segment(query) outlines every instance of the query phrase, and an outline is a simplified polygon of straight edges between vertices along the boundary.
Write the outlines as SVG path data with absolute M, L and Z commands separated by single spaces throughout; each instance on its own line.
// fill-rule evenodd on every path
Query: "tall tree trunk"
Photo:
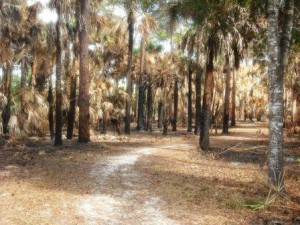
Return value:
M 168 132 L 168 121 L 167 110 L 166 103 L 164 103 L 162 109 L 162 120 L 163 130 L 162 134 L 163 136 L 167 136 Z
M 153 107 L 153 102 L 152 89 L 152 85 L 150 81 L 150 77 L 147 79 L 149 79 L 147 94 L 147 130 L 151 132 L 152 132 L 152 123 Z
M 76 107 L 76 95 L 77 83 L 77 79 L 75 71 L 74 70 L 72 76 L 71 74 L 70 87 L 70 100 L 69 98 L 70 105 L 68 113 L 68 117 L 67 134 L 67 139 L 72 139 L 73 137 L 74 126 Z M 75 68 L 75 63 L 76 59 L 74 57 L 74 61 L 73 65 Z
M 226 77 L 225 84 L 226 82 L 225 91 L 224 107 L 223 116 L 223 134 L 228 134 L 229 132 L 229 114 L 230 90 L 231 71 L 230 66 L 229 57 L 227 54 L 226 59 Z
M 157 110 L 158 116 L 158 128 L 162 128 L 162 122 L 163 114 L 162 116 L 163 112 L 163 104 L 161 100 L 158 102 L 158 112 Z
M 144 83 L 145 65 L 145 52 L 146 48 L 145 37 L 146 36 L 142 35 L 141 43 L 141 47 L 140 66 L 140 74 L 138 88 L 138 108 L 137 127 L 137 131 L 139 131 L 143 129 L 144 113 L 144 102 L 145 90 Z
M 168 133 L 168 129 L 169 117 L 168 107 L 167 98 L 167 89 L 168 88 L 164 87 L 163 92 L 163 104 L 162 117 L 163 131 L 162 133 L 165 137 Z
M 178 86 L 178 78 L 175 78 L 174 87 L 174 107 L 173 122 L 173 126 L 172 131 L 176 132 L 177 131 L 177 127 L 178 113 L 178 99 L 179 95 L 178 91 L 179 93 Z
M 270 109 L 269 132 L 269 155 L 268 153 L 269 167 L 268 172 L 269 182 L 277 187 L 281 187 L 281 192 L 284 192 L 284 183 L 283 146 L 283 119 L 284 115 L 283 96 L 283 89 L 284 67 L 287 59 L 293 24 L 294 0 L 289 0 L 285 1 L 285 5 L 282 14 L 280 14 L 283 18 L 279 18 L 279 2 L 278 0 L 270 0 L 268 3 L 268 41 L 269 57 L 270 61 L 268 73 L 269 73 L 269 105 Z M 278 23 L 282 20 L 282 24 Z
M 233 74 L 232 91 L 232 104 L 231 121 L 231 126 L 236 126 L 236 75 L 239 70 L 240 66 L 240 55 L 236 46 L 234 49 L 234 67 Z
M 48 97 L 48 101 L 49 107 L 48 116 L 49 128 L 51 140 L 53 140 L 54 136 L 54 114 L 53 116 L 54 110 L 54 103 L 53 90 L 52 79 L 52 75 L 49 76 L 49 80 Z
M 81 28 L 79 33 L 80 45 L 80 69 L 79 92 L 79 124 L 78 141 L 85 143 L 90 141 L 90 137 L 89 122 L 90 118 L 89 109 L 89 102 L 90 98 L 89 89 L 90 84 L 89 65 L 89 54 L 88 50 L 89 40 L 87 32 L 89 23 L 89 0 L 80 0 L 81 12 L 80 22 Z
M 198 26 L 197 33 L 196 54 L 196 59 L 197 65 L 195 81 L 196 102 L 195 105 L 196 109 L 195 116 L 195 128 L 194 133 L 195 135 L 200 134 L 201 118 L 201 80 L 203 71 L 202 70 L 200 63 L 200 33 L 199 28 Z
M 62 39 L 61 29 L 62 25 L 62 6 L 61 2 L 56 4 L 58 4 L 57 7 L 58 20 L 56 26 L 57 35 L 56 44 L 56 52 L 57 50 L 56 57 L 56 112 L 55 116 L 56 120 L 55 133 L 55 141 L 54 145 L 56 146 L 60 146 L 63 144 L 62 139 Z
M 214 42 L 213 38 L 210 38 L 208 45 L 209 50 L 205 77 L 204 90 L 203 101 L 202 120 L 200 138 L 200 146 L 202 150 L 209 150 L 210 146 L 209 137 L 209 131 L 211 120 L 211 110 L 212 96 L 214 85 L 214 79 L 213 75 L 214 67 L 214 61 L 213 63 L 215 50 L 214 47 Z
M 143 81 L 144 80 L 140 81 L 138 89 L 138 109 L 137 126 L 137 131 L 141 131 L 143 129 L 144 113 L 144 105 L 145 93 L 144 88 Z M 142 77 L 139 79 L 143 79 Z
M 192 113 L 193 115 L 192 108 L 192 74 L 193 72 L 191 66 L 192 65 L 189 65 L 188 74 L 188 125 L 187 132 L 192 132 Z M 189 63 L 191 64 L 191 62 Z
M 127 82 L 127 86 L 126 90 L 128 97 L 127 95 L 126 104 L 126 108 L 125 127 L 125 134 L 131 135 L 130 134 L 131 114 L 131 103 L 132 85 L 131 72 L 132 60 L 133 52 L 134 24 L 134 12 L 133 5 L 131 5 L 129 10 L 128 17 L 128 29 L 129 35 L 128 54 L 128 59 L 126 72 Z
M 74 35 L 73 46 L 74 44 L 73 51 L 73 64 L 72 73 L 70 81 L 70 85 L 69 110 L 68 114 L 67 135 L 67 139 L 71 139 L 73 138 L 74 130 L 74 126 L 76 110 L 76 100 L 77 80 L 77 72 L 76 64 L 80 54 L 79 55 L 79 50 L 80 46 L 79 41 L 80 19 L 80 5 L 77 1 L 75 13 L 76 21 L 76 30 Z
M 11 83 L 12 77 L 13 65 L 10 61 L 6 62 L 6 67 L 4 71 L 3 77 L 4 89 L 3 87 L 4 95 L 5 95 L 7 99 L 7 103 L 2 113 L 3 131 L 4 135 L 8 135 L 9 133 L 9 129 L 8 124 L 10 119 L 11 111 Z

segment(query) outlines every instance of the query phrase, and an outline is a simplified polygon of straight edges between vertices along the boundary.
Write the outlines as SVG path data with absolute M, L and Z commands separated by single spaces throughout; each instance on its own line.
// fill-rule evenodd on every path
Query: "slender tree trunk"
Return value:
M 147 79 L 149 79 L 149 83 L 147 89 L 148 87 L 147 94 L 147 130 L 151 132 L 152 132 L 152 123 L 153 107 L 153 102 L 152 89 L 152 85 L 150 81 L 150 78 Z
M 192 70 L 191 65 L 189 65 L 188 74 L 188 125 L 187 132 L 192 132 L 192 113 L 193 115 L 192 108 L 192 75 L 193 71 Z
M 166 87 L 164 87 L 163 96 L 163 109 L 162 113 L 163 117 L 162 115 L 163 127 L 163 133 L 162 133 L 165 137 L 168 133 L 168 129 L 169 117 L 168 107 L 167 98 L 167 92 Z
M 138 110 L 137 127 L 137 131 L 141 131 L 143 129 L 144 113 L 144 103 L 145 95 L 143 81 L 141 81 L 138 88 Z M 142 79 L 141 77 L 140 79 Z
M 55 116 L 56 120 L 55 133 L 55 141 L 54 145 L 56 146 L 60 146 L 63 144 L 62 139 L 62 39 L 61 35 L 62 17 L 62 11 L 61 7 L 62 7 L 61 3 L 58 3 L 57 8 L 58 20 L 56 26 L 57 35 L 56 46 L 57 51 L 56 58 L 56 112 Z
M 232 103 L 231 120 L 231 126 L 236 126 L 236 75 L 239 70 L 240 66 L 240 56 L 237 47 L 235 47 L 234 50 L 234 67 L 233 74 L 232 91 Z
M 89 41 L 87 32 L 89 24 L 89 0 L 81 0 L 81 18 L 80 22 L 81 28 L 79 33 L 80 47 L 80 69 L 79 92 L 79 132 L 78 141 L 85 143 L 90 141 L 90 137 L 89 122 L 90 118 L 89 109 L 89 102 L 90 98 L 89 89 L 90 84 L 89 65 L 89 54 L 88 49 Z
M 137 131 L 139 131 L 143 129 L 144 113 L 144 102 L 145 90 L 144 83 L 145 65 L 145 47 L 146 49 L 145 37 L 146 36 L 142 35 L 141 43 L 141 47 L 140 66 L 140 75 L 138 89 L 138 108 L 137 127 Z
M 229 132 L 229 113 L 230 89 L 231 71 L 230 66 L 229 57 L 227 54 L 226 59 L 226 77 L 225 84 L 226 82 L 225 93 L 224 105 L 223 120 L 223 134 L 228 134 Z
M 268 160 L 269 158 L 269 166 L 268 175 L 270 183 L 278 187 L 281 187 L 281 192 L 284 192 L 284 184 L 283 141 L 283 119 L 284 115 L 283 96 L 283 89 L 284 67 L 288 55 L 289 45 L 291 38 L 291 32 L 293 25 L 293 20 L 294 0 L 289 0 L 285 1 L 284 13 L 280 14 L 283 18 L 279 18 L 279 1 L 275 0 L 270 0 L 268 3 L 268 39 L 269 57 L 270 61 L 268 73 L 269 73 L 269 105 L 270 109 L 269 132 L 269 140 L 270 138 Z M 283 21 L 281 31 L 279 25 L 279 21 Z
M 176 132 L 177 131 L 177 127 L 178 113 L 178 99 L 179 95 L 178 91 L 179 93 L 178 86 L 178 78 L 175 78 L 174 87 L 174 107 L 173 122 L 173 126 L 172 131 Z
M 163 124 L 163 102 L 161 98 L 158 103 L 158 128 L 162 128 Z M 161 77 L 160 86 L 161 90 L 163 90 L 164 83 L 164 79 L 162 78 Z
M 196 55 L 196 59 L 197 65 L 195 81 L 196 100 L 195 107 L 196 107 L 195 124 L 195 128 L 194 133 L 195 135 L 200 134 L 201 118 L 201 80 L 203 71 L 200 65 L 200 32 L 198 27 L 197 35 L 197 39 L 196 48 L 197 46 Z
M 162 128 L 162 122 L 163 114 L 162 116 L 163 112 L 163 104 L 161 100 L 158 102 L 158 128 Z
M 79 58 L 79 50 L 80 46 L 79 41 L 80 18 L 80 7 L 81 9 L 79 2 L 77 2 L 76 7 L 75 18 L 76 16 L 76 30 L 74 36 L 73 45 L 74 43 L 73 58 L 73 64 L 72 73 L 70 81 L 70 85 L 69 110 L 68 114 L 67 135 L 67 139 L 73 139 L 76 109 L 76 102 L 77 78 L 77 72 L 76 64 Z
M 212 94 L 214 86 L 214 79 L 213 75 L 214 65 L 213 59 L 214 61 L 214 45 L 212 37 L 211 39 L 208 44 L 209 44 L 209 49 L 207 65 L 206 71 L 204 88 L 203 103 L 202 120 L 200 138 L 200 146 L 202 150 L 209 150 L 210 146 L 209 137 L 209 131 L 211 120 L 211 112 Z
M 125 134 L 130 135 L 131 114 L 131 100 L 132 88 L 131 69 L 132 64 L 133 48 L 134 28 L 134 11 L 133 6 L 130 6 L 130 8 L 128 16 L 128 29 L 129 35 L 128 54 L 128 58 L 126 74 L 127 80 L 127 86 L 126 90 L 128 97 L 127 95 L 126 103 L 126 107 L 125 130 Z
M 68 114 L 68 118 L 67 135 L 67 139 L 71 139 L 73 138 L 74 126 L 75 117 L 76 107 L 76 95 L 77 83 L 77 79 L 76 74 L 72 74 L 70 82 L 70 97 L 69 102 L 70 100 L 70 106 Z M 75 66 L 75 63 L 72 64 Z M 75 72 L 76 71 L 72 72 L 75 73 Z M 75 59 L 74 60 L 75 62 Z
M 162 119 L 163 130 L 162 134 L 163 136 L 167 136 L 168 132 L 168 121 L 167 114 L 166 110 L 167 112 L 167 107 L 165 107 L 165 103 L 166 104 L 165 102 L 162 108 L 162 116 L 163 114 Z
M 4 89 L 3 87 L 4 95 L 5 95 L 7 99 L 7 103 L 2 113 L 3 131 L 4 135 L 8 135 L 9 133 L 9 129 L 8 124 L 10 119 L 11 113 L 11 82 L 12 78 L 13 64 L 10 62 L 6 62 L 6 67 L 4 71 L 3 77 Z
M 53 116 L 54 110 L 54 103 L 53 90 L 52 79 L 52 75 L 49 76 L 49 80 L 48 97 L 48 101 L 49 107 L 48 116 L 49 128 L 51 140 L 53 140 L 55 134 L 54 131 L 54 114 Z

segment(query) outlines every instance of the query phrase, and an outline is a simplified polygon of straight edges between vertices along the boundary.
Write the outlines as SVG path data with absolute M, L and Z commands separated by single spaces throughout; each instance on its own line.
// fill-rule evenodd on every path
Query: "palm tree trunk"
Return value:
M 161 98 L 158 103 L 158 128 L 162 128 L 163 124 L 163 102 Z M 164 83 L 164 79 L 162 78 L 161 77 L 160 86 L 161 90 L 163 90 Z
M 189 65 L 188 74 L 188 125 L 187 132 L 192 132 L 192 71 L 193 73 L 191 66 L 192 65 Z
M 214 79 L 213 75 L 214 67 L 214 45 L 212 37 L 211 39 L 208 44 L 209 44 L 209 48 L 208 59 L 207 63 L 205 79 L 203 101 L 202 120 L 200 138 L 200 146 L 202 150 L 209 150 L 210 146 L 209 137 L 209 131 L 211 120 L 211 112 L 212 94 L 214 86 Z
M 175 78 L 174 89 L 174 107 L 173 122 L 173 126 L 172 131 L 176 132 L 177 131 L 177 127 L 178 113 L 178 99 L 179 95 L 178 91 L 179 93 L 178 86 L 178 78 Z
M 72 139 L 73 137 L 74 123 L 75 119 L 76 105 L 76 95 L 77 83 L 77 79 L 76 74 L 74 74 L 71 76 L 70 85 L 70 100 L 69 98 L 70 104 L 70 108 L 68 113 L 68 117 L 67 134 L 67 139 Z M 72 64 L 75 66 L 75 62 Z M 73 60 L 75 61 L 75 59 Z
M 57 53 L 56 54 L 56 112 L 55 116 L 56 120 L 55 133 L 55 141 L 54 145 L 56 146 L 60 146 L 63 144 L 62 141 L 62 41 L 61 32 L 62 20 L 61 1 L 57 6 L 58 22 L 57 20 L 56 29 L 57 33 L 56 48 Z
M 197 36 L 197 41 L 196 48 L 197 46 L 196 55 L 197 68 L 196 72 L 195 83 L 196 99 L 195 108 L 196 106 L 195 125 L 194 135 L 200 134 L 201 116 L 201 87 L 202 69 L 200 66 L 200 32 L 198 27 Z
M 52 77 L 52 75 L 50 75 L 49 78 L 49 82 L 48 97 L 48 101 L 49 107 L 48 116 L 49 128 L 51 140 L 53 140 L 54 136 L 54 114 L 53 116 L 54 110 L 54 105 L 53 98 L 54 100 L 53 94 Z
M 137 131 L 141 131 L 143 129 L 144 113 L 144 101 L 145 97 L 143 81 L 140 81 L 140 83 L 138 89 L 138 109 L 137 126 Z M 142 79 L 141 77 L 140 79 Z
M 147 93 L 147 130 L 151 132 L 152 132 L 152 123 L 153 107 L 153 102 L 152 89 L 152 85 L 150 81 L 150 77 L 149 80 L 149 81 Z
M 158 116 L 158 128 L 162 128 L 162 122 L 163 114 L 162 116 L 163 109 L 163 105 L 161 99 L 158 103 L 158 112 L 157 110 Z
M 285 1 L 285 6 L 282 14 L 283 18 L 278 18 L 279 10 L 278 8 L 279 4 L 277 0 L 268 1 L 268 39 L 269 57 L 270 61 L 268 73 L 269 73 L 269 103 L 270 109 L 269 132 L 269 155 L 268 153 L 269 167 L 268 172 L 269 182 L 281 188 L 282 193 L 284 190 L 284 181 L 283 144 L 283 119 L 284 115 L 283 94 L 283 89 L 284 67 L 287 59 L 293 24 L 294 0 L 289 0 Z M 281 30 L 279 28 L 279 21 L 283 20 Z M 280 31 L 282 32 L 278 39 Z
M 233 74 L 232 91 L 232 103 L 231 120 L 231 125 L 232 127 L 236 126 L 236 74 L 239 70 L 240 66 L 240 56 L 237 47 L 235 47 L 234 50 L 234 67 Z
M 87 32 L 88 28 L 89 8 L 89 0 L 80 0 L 81 12 L 81 21 L 80 19 L 81 28 L 79 33 L 80 45 L 80 70 L 79 93 L 79 124 L 78 141 L 85 143 L 90 141 L 90 137 L 89 122 L 90 118 L 89 109 L 89 102 L 90 98 L 89 91 L 90 82 L 89 67 L 89 54 L 88 49 L 89 41 Z
M 227 54 L 226 59 L 226 80 L 225 95 L 224 104 L 223 121 L 223 134 L 228 134 L 229 132 L 229 109 L 230 87 L 231 73 L 229 60 L 229 56 Z
M 4 71 L 3 77 L 4 89 L 3 87 L 4 95 L 5 95 L 7 99 L 7 103 L 4 109 L 3 110 L 2 114 L 3 132 L 6 135 L 10 134 L 9 133 L 9 129 L 8 124 L 10 119 L 11 111 L 11 82 L 12 78 L 13 64 L 10 62 L 6 62 L 6 67 Z
M 72 73 L 70 81 L 70 95 L 69 100 L 70 102 L 68 115 L 67 134 L 67 139 L 71 139 L 73 138 L 74 130 L 74 126 L 76 110 L 76 98 L 77 82 L 76 65 L 77 61 L 79 58 L 79 37 L 80 19 L 79 21 L 80 15 L 80 4 L 77 2 L 75 9 L 76 25 L 76 29 L 73 42 L 74 46 L 73 66 Z
M 132 64 L 133 48 L 134 28 L 134 13 L 133 6 L 131 6 L 129 11 L 128 18 L 128 29 L 129 35 L 128 54 L 128 59 L 126 72 L 127 82 L 127 86 L 126 90 L 128 97 L 127 95 L 126 103 L 126 107 L 125 128 L 125 134 L 131 135 L 130 134 L 131 114 L 131 100 L 132 88 L 131 69 Z

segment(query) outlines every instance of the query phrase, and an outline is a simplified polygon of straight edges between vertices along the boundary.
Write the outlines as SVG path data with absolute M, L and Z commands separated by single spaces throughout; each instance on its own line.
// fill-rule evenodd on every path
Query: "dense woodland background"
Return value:
M 178 0 L 162 1 L 142 0 L 138 1 L 130 0 L 99 1 L 95 0 L 52 0 L 46 4 L 38 2 L 31 4 L 21 0 L 0 0 L 1 77 L 0 96 L 1 123 L 3 138 L 24 140 L 33 136 L 52 138 L 55 146 L 62 146 L 65 139 L 78 138 L 78 142 L 89 142 L 94 133 L 114 132 L 129 135 L 133 132 L 160 131 L 164 136 L 181 129 L 199 136 L 199 147 L 206 152 L 210 150 L 210 136 L 219 130 L 225 135 L 240 121 L 269 122 L 269 181 L 281 193 L 285 193 L 283 178 L 284 174 L 283 161 L 284 135 L 295 134 L 299 143 L 300 120 L 300 5 L 298 0 L 234 0 L 222 1 Z M 41 20 L 44 7 L 50 8 L 57 16 L 57 22 L 46 23 Z M 126 15 L 118 15 L 114 12 L 122 12 Z

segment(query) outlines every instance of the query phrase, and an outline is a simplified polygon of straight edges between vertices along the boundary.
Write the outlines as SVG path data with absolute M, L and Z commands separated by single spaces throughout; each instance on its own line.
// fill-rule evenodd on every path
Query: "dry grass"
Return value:
M 123 155 L 144 146 L 156 147 L 157 151 L 153 154 L 144 156 L 134 165 L 134 169 L 143 175 L 143 180 L 139 180 L 133 184 L 140 185 L 143 181 L 147 182 L 137 189 L 139 198 L 136 205 L 150 196 L 157 196 L 161 199 L 159 208 L 170 218 L 185 224 L 266 224 L 275 220 L 284 221 L 289 225 L 299 214 L 300 192 L 299 163 L 294 162 L 287 165 L 286 180 L 286 188 L 292 200 L 279 199 L 270 207 L 255 211 L 250 209 L 254 205 L 262 204 L 268 195 L 269 189 L 265 184 L 266 166 L 267 132 L 263 125 L 254 126 L 233 128 L 229 136 L 216 135 L 212 137 L 213 152 L 200 152 L 197 145 L 199 139 L 193 135 L 187 135 L 182 131 L 162 139 L 160 133 L 149 134 L 145 133 L 133 135 L 129 138 L 110 135 L 93 137 L 94 142 L 87 145 L 80 145 L 75 141 L 66 141 L 63 148 L 53 148 L 51 142 L 39 139 L 29 141 L 24 145 L 20 142 L 11 143 L 0 150 L 0 225 L 41 224 L 87 224 L 86 220 L 78 211 L 78 203 L 92 195 L 98 194 L 98 180 L 93 179 L 90 174 L 93 166 L 110 156 Z M 123 192 L 127 187 L 117 173 L 107 181 L 107 185 L 100 192 L 108 196 Z M 287 145 L 286 155 L 299 158 L 299 145 L 295 142 L 290 141 Z

